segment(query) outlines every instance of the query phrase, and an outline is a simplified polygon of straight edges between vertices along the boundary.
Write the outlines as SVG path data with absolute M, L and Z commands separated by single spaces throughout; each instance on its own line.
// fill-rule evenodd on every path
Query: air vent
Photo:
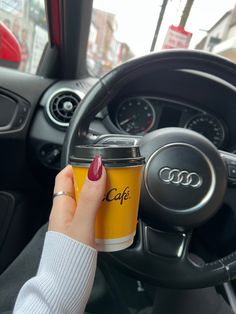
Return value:
M 59 90 L 52 94 L 48 101 L 47 106 L 46 104 L 47 113 L 50 119 L 56 124 L 60 126 L 67 127 L 72 117 L 74 112 L 84 95 L 80 92 L 67 89 L 63 89 L 65 90 Z

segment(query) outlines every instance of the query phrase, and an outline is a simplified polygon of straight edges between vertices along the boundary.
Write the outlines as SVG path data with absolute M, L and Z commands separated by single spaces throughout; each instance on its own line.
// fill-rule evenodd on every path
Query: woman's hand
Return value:
M 74 198 L 67 195 L 58 196 L 54 198 L 53 205 L 49 220 L 49 231 L 54 231 L 62 233 L 74 239 L 95 248 L 95 226 L 96 214 L 102 200 L 104 194 L 106 181 L 106 173 L 105 169 L 102 165 L 101 158 L 97 155 L 91 164 L 88 172 L 88 176 L 86 179 L 80 195 L 77 208 L 76 203 Z M 66 166 L 56 177 L 54 190 L 54 194 L 60 191 L 68 192 L 74 194 L 73 170 L 71 166 Z

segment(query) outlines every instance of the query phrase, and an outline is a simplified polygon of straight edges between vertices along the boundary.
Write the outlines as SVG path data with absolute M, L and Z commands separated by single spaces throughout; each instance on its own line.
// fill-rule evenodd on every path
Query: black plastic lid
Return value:
M 124 167 L 128 166 L 141 165 L 145 163 L 145 158 L 141 156 L 140 151 L 138 146 L 124 146 L 112 145 L 101 144 L 97 145 L 89 146 L 91 145 L 79 146 L 75 146 L 69 158 L 70 163 L 74 165 L 88 164 L 93 160 L 94 156 L 99 155 L 102 157 L 103 164 L 106 166 L 115 167 L 120 167 L 118 166 Z

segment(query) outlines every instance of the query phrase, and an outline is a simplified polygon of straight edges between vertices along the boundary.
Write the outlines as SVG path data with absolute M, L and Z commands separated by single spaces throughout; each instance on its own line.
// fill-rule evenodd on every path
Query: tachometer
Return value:
M 224 141 L 225 137 L 225 133 L 224 128 L 222 124 L 219 120 L 212 116 L 208 114 L 199 114 L 191 119 L 191 120 L 187 122 L 186 127 L 187 128 L 195 131 L 203 135 L 209 139 L 217 148 L 221 147 Z
M 123 131 L 129 134 L 136 135 L 140 135 L 144 134 L 149 131 L 152 127 L 155 121 L 155 112 L 153 107 L 151 103 L 147 100 L 143 98 L 135 97 L 137 98 L 131 98 L 127 99 L 120 104 L 117 110 L 116 115 L 116 122 L 118 127 Z

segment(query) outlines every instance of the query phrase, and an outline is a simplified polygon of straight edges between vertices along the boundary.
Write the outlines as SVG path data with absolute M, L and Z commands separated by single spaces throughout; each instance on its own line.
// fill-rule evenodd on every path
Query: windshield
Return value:
M 196 49 L 208 51 L 219 54 L 236 62 L 236 0 L 143 0 L 93 0 L 93 10 L 87 54 L 87 62 L 90 73 L 98 77 L 104 74 L 119 64 L 133 57 L 139 56 L 154 51 L 177 48 L 186 49 Z

